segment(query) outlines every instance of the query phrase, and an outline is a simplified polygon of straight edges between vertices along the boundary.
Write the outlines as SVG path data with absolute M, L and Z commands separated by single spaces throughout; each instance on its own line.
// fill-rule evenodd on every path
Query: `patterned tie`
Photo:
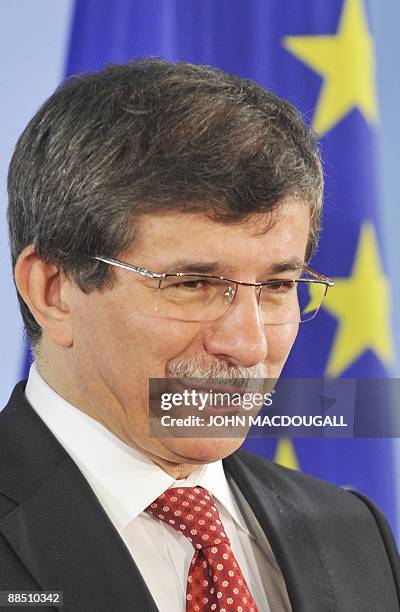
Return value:
M 257 608 L 230 546 L 230 542 L 224 531 L 213 497 L 207 490 L 201 487 L 171 488 L 167 490 L 145 510 L 188 538 L 195 549 L 187 580 L 186 611 L 207 612 L 213 611 L 226 612 L 257 612 Z

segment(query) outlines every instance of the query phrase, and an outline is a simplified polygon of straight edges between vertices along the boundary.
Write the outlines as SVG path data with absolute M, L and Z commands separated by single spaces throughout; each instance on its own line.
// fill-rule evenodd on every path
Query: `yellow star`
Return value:
M 368 30 L 366 17 L 362 0 L 345 0 L 337 33 L 332 35 L 302 36 L 288 36 L 283 39 L 283 43 L 286 48 L 324 78 L 313 120 L 313 127 L 322 136 L 330 130 L 354 108 L 358 108 L 364 115 L 368 122 L 373 123 L 377 121 L 378 115 L 374 75 L 375 70 L 373 40 Z
M 299 466 L 294 448 L 293 443 L 290 439 L 280 438 L 278 441 L 277 447 L 274 460 L 277 463 L 285 467 L 298 470 L 300 469 Z
M 393 362 L 394 354 L 390 325 L 390 292 L 389 281 L 385 276 L 381 264 L 378 244 L 373 225 L 368 222 L 362 226 L 356 255 L 350 278 L 334 278 L 335 286 L 329 290 L 322 307 L 338 319 L 339 324 L 333 344 L 327 367 L 327 375 L 332 376 L 337 376 L 344 372 L 350 365 L 368 349 L 373 350 L 386 366 Z

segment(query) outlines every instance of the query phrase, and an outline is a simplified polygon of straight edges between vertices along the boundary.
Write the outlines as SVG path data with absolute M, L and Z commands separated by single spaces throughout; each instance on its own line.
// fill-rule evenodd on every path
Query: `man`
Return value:
M 0 588 L 9 591 L 63 591 L 63 611 L 200 610 L 391 611 L 399 609 L 399 563 L 395 544 L 384 517 L 369 500 L 238 450 L 243 440 L 235 437 L 152 437 L 148 420 L 150 378 L 217 379 L 278 378 L 295 339 L 303 313 L 291 302 L 317 242 L 322 200 L 322 173 L 316 142 L 294 107 L 254 84 L 203 66 L 144 59 L 69 80 L 53 94 L 28 125 L 17 144 L 9 174 L 9 221 L 13 266 L 23 319 L 36 357 L 27 382 L 19 383 L 1 416 L 0 529 Z M 327 279 L 316 274 L 313 278 L 326 289 Z

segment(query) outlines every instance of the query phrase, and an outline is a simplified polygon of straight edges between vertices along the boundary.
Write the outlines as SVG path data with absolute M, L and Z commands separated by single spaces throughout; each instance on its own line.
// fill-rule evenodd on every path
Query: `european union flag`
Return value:
M 99 69 L 109 63 L 126 61 L 133 57 L 150 55 L 213 65 L 229 72 L 254 79 L 289 100 L 302 110 L 321 138 L 326 177 L 324 229 L 319 250 L 312 263 L 313 267 L 334 279 L 336 284 L 317 319 L 303 326 L 285 371 L 287 376 L 306 377 L 324 376 L 381 377 L 389 374 L 393 358 L 390 324 L 390 286 L 384 270 L 377 213 L 378 206 L 374 155 L 375 137 L 379 116 L 374 74 L 374 44 L 364 0 L 332 0 L 325 2 L 310 0 L 201 0 L 77 0 L 67 65 L 67 75 Z M 389 440 L 283 440 L 271 444 L 266 439 L 251 439 L 246 444 L 250 449 L 340 485 L 351 485 L 372 497 L 381 507 L 395 529 L 395 508 L 391 444 Z

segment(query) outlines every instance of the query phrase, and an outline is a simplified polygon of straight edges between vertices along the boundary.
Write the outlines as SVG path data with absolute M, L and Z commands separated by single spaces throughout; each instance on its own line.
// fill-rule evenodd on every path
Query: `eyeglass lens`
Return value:
M 159 290 L 154 296 L 153 307 L 158 316 L 180 320 L 199 321 L 216 320 L 226 313 L 236 293 L 236 284 L 229 281 L 211 278 L 187 277 L 176 277 L 172 276 L 162 279 Z M 323 283 L 315 282 L 284 280 L 279 280 L 258 289 L 260 310 L 265 324 L 274 324 L 297 323 L 311 319 L 315 316 L 319 309 L 326 291 L 326 287 Z

